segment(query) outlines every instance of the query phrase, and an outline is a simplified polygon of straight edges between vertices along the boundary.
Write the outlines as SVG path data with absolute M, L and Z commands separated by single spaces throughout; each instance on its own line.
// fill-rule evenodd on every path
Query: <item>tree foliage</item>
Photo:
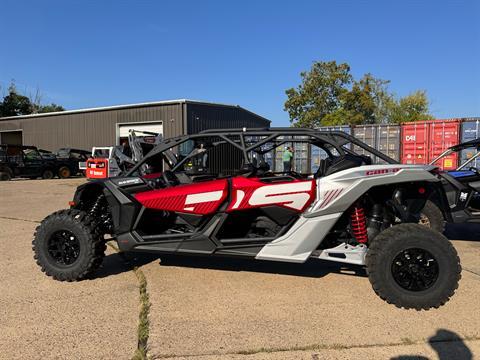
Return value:
M 429 113 L 429 101 L 425 91 L 416 91 L 398 100 L 393 100 L 390 105 L 389 121 L 392 123 L 400 124 L 399 123 L 434 119 Z
M 21 115 L 26 115 L 34 113 L 44 113 L 56 111 L 64 111 L 65 109 L 61 106 L 53 103 L 42 105 L 40 102 L 40 96 L 38 92 L 37 93 L 34 100 L 20 93 L 17 89 L 13 81 L 8 88 L 8 94 L 3 97 L 3 99 L 0 103 L 0 117 L 16 116 Z
M 30 100 L 27 96 L 22 95 L 18 93 L 14 83 L 12 83 L 8 89 L 8 93 L 0 104 L 0 115 L 1 117 L 31 114 L 33 110 Z
M 318 62 L 314 63 L 310 71 L 301 73 L 302 82 L 297 89 L 293 88 L 286 90 L 288 98 L 285 104 L 285 109 L 297 126 L 308 127 L 313 127 L 321 125 L 321 120 L 326 116 L 335 112 L 341 108 L 341 97 L 347 90 L 347 86 L 351 83 L 353 79 L 350 73 L 350 67 L 346 64 L 338 64 L 334 61 L 328 62 Z
M 350 124 L 348 125 L 383 123 L 398 123 L 408 121 L 415 121 L 430 118 L 429 111 L 429 102 L 425 91 L 417 91 L 406 97 L 398 99 L 388 90 L 389 81 L 376 78 L 370 73 L 365 74 L 361 79 L 355 80 L 350 72 L 350 66 L 346 63 L 338 64 L 334 61 L 328 62 L 315 62 L 309 72 L 301 72 L 301 84 L 296 88 L 291 88 L 286 90 L 287 99 L 284 108 L 289 114 L 291 121 L 294 126 L 314 128 L 320 126 Z

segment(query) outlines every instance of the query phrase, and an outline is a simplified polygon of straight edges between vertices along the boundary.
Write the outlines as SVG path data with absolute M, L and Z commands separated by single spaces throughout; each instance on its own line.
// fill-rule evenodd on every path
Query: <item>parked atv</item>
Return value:
M 343 132 L 288 128 L 215 130 L 164 140 L 152 150 L 124 176 L 88 182 L 77 189 L 70 209 L 56 212 L 44 219 L 36 231 L 33 244 L 36 262 L 46 274 L 60 281 L 80 280 L 92 275 L 103 260 L 107 233 L 116 241 L 120 250 L 199 255 L 244 257 L 253 259 L 302 263 L 311 258 L 365 266 L 374 291 L 384 300 L 397 306 L 417 310 L 435 308 L 445 304 L 456 290 L 461 274 L 460 262 L 454 247 L 443 235 L 418 223 L 427 200 L 434 194 L 446 202 L 445 193 L 434 166 L 403 165 Z M 319 148 L 327 154 L 314 174 L 301 174 L 291 171 L 272 171 L 264 160 L 267 153 L 293 143 L 306 143 Z M 350 143 L 381 159 L 387 164 L 372 166 L 370 157 L 358 154 L 348 148 Z M 218 149 L 224 154 L 233 154 L 225 171 L 218 171 Z M 229 174 L 232 167 L 237 171 Z

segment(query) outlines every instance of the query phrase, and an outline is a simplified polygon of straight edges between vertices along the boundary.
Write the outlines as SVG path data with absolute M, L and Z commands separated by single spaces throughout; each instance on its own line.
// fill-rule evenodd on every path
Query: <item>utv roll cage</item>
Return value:
M 449 148 L 443 152 L 438 156 L 430 162 L 430 165 L 434 165 L 437 161 L 444 157 L 449 155 L 452 153 L 461 151 L 470 148 L 475 148 L 478 152 L 464 163 L 459 166 L 456 170 L 457 171 L 464 169 L 467 165 L 471 163 L 480 156 L 480 142 L 480 138 L 469 141 L 455 145 Z
M 398 161 L 395 160 L 346 133 L 339 131 L 324 131 L 312 129 L 298 128 L 244 128 L 240 129 L 217 129 L 205 130 L 197 134 L 192 134 L 166 139 L 160 143 L 152 150 L 125 175 L 129 177 L 140 169 L 147 162 L 154 157 L 165 152 L 165 158 L 172 171 L 178 170 L 196 149 L 193 149 L 186 157 L 179 161 L 176 155 L 169 150 L 190 140 L 205 140 L 209 138 L 217 140 L 210 143 L 214 146 L 227 143 L 231 145 L 242 152 L 245 165 L 253 165 L 252 159 L 249 156 L 249 152 L 253 151 L 262 154 L 266 153 L 283 144 L 292 142 L 301 143 L 309 143 L 323 149 L 329 156 L 333 156 L 333 152 L 336 151 L 339 157 L 348 154 L 358 155 L 351 149 L 349 149 L 344 145 L 351 144 L 358 147 L 390 164 L 398 164 Z M 269 147 L 261 147 L 270 143 Z

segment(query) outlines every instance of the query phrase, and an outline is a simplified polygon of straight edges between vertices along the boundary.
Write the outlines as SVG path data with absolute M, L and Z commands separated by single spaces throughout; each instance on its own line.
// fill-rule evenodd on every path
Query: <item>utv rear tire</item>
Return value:
M 400 308 L 423 310 L 437 308 L 446 303 L 456 290 L 461 276 L 461 265 L 456 251 L 448 239 L 438 232 L 418 224 L 401 224 L 386 229 L 374 238 L 369 247 L 366 257 L 366 263 L 369 279 L 376 294 L 385 301 Z
M 54 174 L 52 170 L 48 169 L 46 170 L 44 170 L 42 174 L 42 178 L 45 179 L 52 179 L 54 176 Z
M 59 169 L 58 174 L 59 178 L 64 179 L 69 178 L 71 175 L 71 171 L 67 166 L 63 166 Z
M 84 212 L 77 210 L 61 210 L 50 215 L 37 227 L 32 244 L 35 259 L 43 272 L 57 280 L 62 281 L 75 281 L 83 279 L 89 275 L 99 267 L 103 259 L 106 248 L 105 242 L 103 238 L 95 229 L 91 221 Z
M 425 205 L 421 212 L 421 218 L 419 224 L 430 228 L 441 233 L 443 233 L 445 229 L 445 220 L 442 212 L 434 202 L 428 200 Z

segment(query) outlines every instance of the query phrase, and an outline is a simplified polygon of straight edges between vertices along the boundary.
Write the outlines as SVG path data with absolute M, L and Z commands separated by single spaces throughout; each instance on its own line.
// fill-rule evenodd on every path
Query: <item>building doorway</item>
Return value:
M 23 145 L 23 143 L 22 130 L 15 130 L 11 131 L 4 131 L 0 132 L 0 144 L 19 145 Z

